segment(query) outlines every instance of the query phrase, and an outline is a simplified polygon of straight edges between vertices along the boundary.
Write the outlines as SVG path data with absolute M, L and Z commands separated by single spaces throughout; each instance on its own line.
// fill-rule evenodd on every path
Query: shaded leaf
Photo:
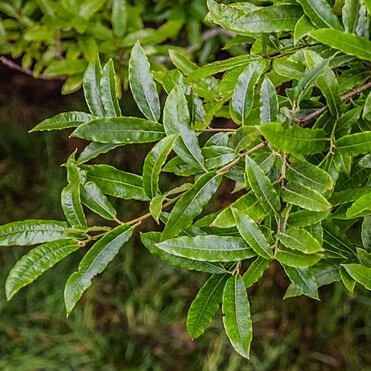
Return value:
M 246 288 L 250 287 L 261 278 L 261 277 L 270 264 L 269 260 L 266 259 L 259 256 L 252 262 L 246 271 L 243 276 L 243 280 Z
M 29 131 L 31 132 L 38 131 L 43 131 L 60 130 L 68 128 L 76 127 L 83 123 L 87 122 L 93 119 L 93 116 L 85 112 L 71 111 L 72 112 L 61 113 L 56 115 L 51 118 L 44 120 Z

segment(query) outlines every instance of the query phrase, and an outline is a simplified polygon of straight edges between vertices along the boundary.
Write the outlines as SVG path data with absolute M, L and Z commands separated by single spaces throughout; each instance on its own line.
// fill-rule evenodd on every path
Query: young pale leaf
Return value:
M 133 117 L 111 117 L 109 118 L 103 118 L 90 121 L 81 125 L 73 132 L 71 136 L 102 143 L 117 144 L 144 143 L 155 142 L 161 139 L 165 136 L 162 125 L 145 119 Z
M 110 59 L 103 68 L 100 83 L 101 98 L 105 113 L 105 116 L 110 117 L 116 117 L 121 116 L 121 111 L 117 97 L 116 90 L 116 79 L 114 67 L 112 59 Z
M 78 271 L 74 272 L 67 280 L 64 292 L 64 297 L 67 316 L 69 315 L 84 292 L 91 284 L 92 279 L 98 274 L 102 272 L 118 253 L 120 249 L 129 239 L 134 230 L 126 225 L 121 225 L 108 232 L 98 241 L 93 245 L 85 255 L 79 264 Z
M 205 330 L 219 308 L 222 301 L 223 291 L 226 282 L 230 274 L 225 274 L 219 275 L 213 274 L 206 282 L 199 291 L 196 297 L 191 304 L 187 317 L 187 329 L 192 340 L 200 336 Z
M 222 303 L 223 318 L 223 322 L 226 333 L 234 349 L 242 356 L 249 359 L 250 346 L 252 339 L 252 322 L 250 312 L 250 307 L 245 286 L 242 278 L 240 275 L 236 275 L 229 278 L 224 287 Z
M 23 287 L 29 284 L 35 280 L 46 271 L 54 266 L 54 265 L 79 248 L 75 240 L 67 239 L 63 239 L 52 242 L 49 242 L 36 247 L 20 258 L 11 270 L 6 280 L 5 287 L 6 297 L 8 301 Z
M 341 51 L 346 54 L 354 56 L 358 58 L 367 60 L 371 62 L 371 41 L 364 37 L 360 37 L 356 35 L 335 29 L 330 29 L 325 28 L 311 31 L 309 35 L 316 40 L 333 48 Z
M 214 172 L 209 172 L 199 177 L 194 186 L 183 195 L 177 202 L 171 212 L 162 234 L 162 240 L 168 239 L 175 236 L 184 229 L 188 228 L 192 223 L 193 219 L 201 213 L 203 208 L 209 201 L 218 188 L 222 177 Z
M 278 123 L 268 123 L 258 127 L 262 135 L 276 148 L 284 152 L 292 154 L 313 154 L 322 152 L 324 150 L 327 140 L 325 131 L 322 129 L 305 129 L 296 125 L 295 125 L 290 128 L 284 128 L 282 124 Z
M 342 27 L 335 13 L 334 13 L 326 0 L 297 0 L 302 6 L 305 14 L 309 17 L 312 23 L 319 28 L 329 28 L 342 29 Z
M 241 260 L 251 258 L 257 254 L 246 243 L 242 238 L 238 237 L 226 236 L 207 235 L 205 236 L 198 236 L 192 237 L 184 236 L 164 241 L 156 244 L 157 247 L 166 252 L 175 255 L 195 260 L 215 262 L 219 261 L 224 262 Z
M 277 94 L 274 85 L 268 77 L 265 77 L 261 86 L 260 97 L 260 104 L 261 102 L 260 110 L 260 114 L 261 124 L 277 121 L 279 112 L 279 104 Z
M 81 198 L 82 203 L 94 212 L 104 218 L 108 220 L 116 220 L 116 211 L 111 204 L 107 198 L 97 185 L 93 181 L 88 181 L 82 186 L 80 190 Z
M 342 266 L 352 278 L 356 281 L 360 283 L 369 290 L 371 290 L 371 268 L 368 268 L 359 264 L 342 264 Z
M 371 252 L 371 216 L 366 216 L 363 221 L 362 226 L 361 236 L 362 240 L 363 246 L 368 252 Z
M 76 127 L 83 123 L 93 120 L 93 116 L 89 114 L 84 112 L 73 111 L 71 112 L 61 113 L 51 118 L 45 120 L 40 123 L 30 130 L 30 132 L 39 131 L 43 131 L 60 130 L 68 128 Z
M 270 264 L 269 260 L 266 259 L 259 256 L 252 262 L 246 271 L 243 276 L 243 281 L 245 285 L 246 289 L 250 287 L 256 282 L 260 279 L 263 274 L 268 268 Z
M 252 11 L 247 12 L 233 6 L 222 4 L 218 4 L 216 1 L 208 0 L 207 3 L 212 21 L 226 29 L 239 35 L 245 35 L 249 36 L 253 33 L 269 33 L 274 32 L 289 31 L 294 29 L 296 23 L 302 15 L 302 11 L 300 7 L 293 4 L 287 4 L 258 8 Z
M 325 192 L 332 189 L 333 185 L 332 179 L 328 173 L 322 169 L 306 161 L 297 161 L 290 164 L 289 168 L 287 169 L 286 176 L 287 180 L 297 182 L 302 184 L 308 187 L 321 193 Z
M 284 245 L 288 248 L 300 251 L 307 254 L 310 254 L 322 251 L 321 243 L 309 233 L 309 232 L 301 228 L 291 227 L 287 229 L 286 228 L 285 232 L 279 235 L 279 239 L 283 245 Z
M 306 254 L 296 250 L 283 250 L 281 247 L 280 250 L 276 252 L 275 258 L 282 264 L 286 266 L 295 267 L 308 267 L 313 265 L 322 259 L 322 255 L 318 253 L 312 254 Z
M 64 222 L 59 221 L 27 220 L 8 223 L 0 226 L 0 246 L 10 246 L 17 245 L 22 246 L 31 245 L 53 241 L 66 238 L 65 229 L 69 226 Z
M 166 135 L 178 134 L 179 136 L 174 145 L 174 150 L 178 155 L 185 162 L 204 169 L 204 159 L 195 132 L 191 129 L 190 122 L 190 117 L 187 100 L 183 90 L 176 85 L 170 93 L 165 103 L 163 122 Z
M 169 154 L 172 149 L 174 143 L 178 136 L 176 135 L 171 135 L 164 138 L 156 144 L 148 154 L 145 159 L 143 169 L 143 186 L 145 191 L 149 197 L 155 197 L 159 190 L 158 182 L 159 184 L 159 176 L 163 165 L 164 165 Z
M 80 187 L 79 183 L 70 183 L 62 190 L 61 197 L 61 203 L 64 214 L 67 220 L 71 226 L 86 226 L 86 221 L 84 212 L 81 204 L 80 191 Z
M 309 33 L 311 31 L 315 28 L 309 19 L 306 15 L 303 15 L 298 21 L 295 26 L 294 33 L 294 37 L 295 43 L 296 43 Z
M 101 98 L 100 87 L 100 82 L 102 74 L 102 69 L 98 55 L 97 58 L 92 62 L 89 65 L 85 72 L 83 80 L 83 88 L 86 102 L 90 111 L 94 116 L 99 117 L 104 117 L 105 113 L 103 105 Z
M 90 144 L 86 146 L 82 152 L 81 152 L 77 162 L 80 164 L 87 162 L 94 158 L 95 158 L 101 154 L 102 154 L 106 153 L 120 146 L 120 144 L 101 143 L 95 142 L 91 142 Z
M 288 182 L 285 186 L 284 190 L 282 194 L 282 198 L 285 202 L 293 204 L 305 209 L 313 211 L 327 211 L 331 209 L 331 204 L 318 192 L 297 182 Z
M 123 38 L 124 37 L 126 33 L 126 29 L 128 18 L 128 11 L 127 0 L 113 0 L 112 3 L 112 8 L 111 21 L 114 34 L 119 38 Z
M 260 229 L 253 219 L 246 214 L 237 209 L 232 208 L 233 215 L 236 221 L 237 227 L 240 234 L 243 238 L 252 248 L 257 254 L 264 258 L 269 260 L 273 258 L 273 251 Z
M 265 65 L 265 61 L 252 61 L 248 66 L 242 73 L 239 77 L 236 85 L 234 91 L 231 102 L 231 106 L 236 117 L 238 121 L 240 121 L 244 125 L 248 117 L 254 102 L 254 93 L 255 87 L 260 77 L 263 72 Z
M 371 131 L 367 131 L 358 133 L 346 135 L 336 141 L 336 150 L 343 154 L 345 153 L 354 156 L 362 154 L 366 154 L 370 152 L 371 144 Z
M 151 199 L 149 206 L 149 210 L 151 214 L 151 215 L 156 222 L 158 225 L 159 223 L 159 221 L 162 210 L 162 206 L 166 196 L 162 194 L 158 194 Z
M 177 256 L 168 253 L 158 248 L 156 244 L 160 242 L 161 238 L 161 232 L 148 232 L 146 233 L 141 233 L 141 240 L 144 246 L 153 254 L 157 255 L 164 261 L 169 264 L 190 270 L 194 270 L 204 272 L 215 274 L 222 274 L 226 273 L 226 269 L 219 263 L 214 263 L 206 261 L 199 261 Z
M 348 210 L 347 208 L 346 216 L 349 218 L 356 218 L 358 217 L 371 215 L 371 190 L 370 192 L 361 197 L 354 202 Z
M 134 98 L 140 110 L 148 120 L 158 121 L 160 117 L 160 102 L 154 79 L 151 71 L 149 62 L 145 53 L 138 40 L 132 50 L 129 62 L 129 81 L 131 90 Z
M 295 291 L 301 294 L 305 295 L 314 299 L 319 300 L 318 291 L 315 277 L 313 275 L 308 268 L 296 268 L 284 266 L 285 271 L 290 280 L 294 286 Z M 295 295 L 288 295 L 289 291 L 285 296 L 285 298 L 290 297 Z
M 121 171 L 109 165 L 100 164 L 98 165 L 84 165 L 83 169 L 87 171 L 87 179 L 96 183 L 104 194 L 124 199 L 135 199 L 143 201 L 147 201 L 148 197 L 144 191 L 142 184 L 142 177 L 134 174 Z
M 263 170 L 259 167 L 253 159 L 246 155 L 246 165 L 245 169 L 246 173 L 246 178 L 251 188 L 262 205 L 264 209 L 268 212 L 279 213 L 281 206 L 279 197 L 268 177 L 264 174 Z

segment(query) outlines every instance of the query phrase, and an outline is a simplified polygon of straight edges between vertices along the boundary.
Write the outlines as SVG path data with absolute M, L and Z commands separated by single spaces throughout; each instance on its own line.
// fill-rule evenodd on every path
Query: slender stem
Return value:
M 329 107 L 326 105 L 308 115 L 301 119 L 296 119 L 295 121 L 304 127 L 308 126 L 309 123 L 323 113 L 327 111 Z M 370 80 L 363 85 L 347 93 L 342 96 L 341 97 L 342 102 L 344 102 L 366 90 L 371 88 L 371 80 Z
M 106 231 L 102 233 L 96 235 L 90 236 L 84 240 L 78 241 L 78 246 L 81 247 L 85 247 L 87 243 L 91 242 L 89 241 L 94 241 L 105 235 L 108 232 Z
M 229 132 L 233 133 L 237 131 L 237 129 L 233 128 L 209 128 L 205 129 L 197 129 L 194 131 L 203 133 L 206 132 L 212 132 L 210 133 L 217 132 Z

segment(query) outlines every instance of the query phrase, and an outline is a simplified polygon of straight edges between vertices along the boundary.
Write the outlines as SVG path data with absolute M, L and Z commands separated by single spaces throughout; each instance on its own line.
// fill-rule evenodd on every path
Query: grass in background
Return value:
M 358 287 L 354 295 L 349 294 L 339 285 L 320 289 L 322 301 L 318 303 L 303 297 L 282 301 L 287 282 L 278 266 L 273 266 L 266 275 L 263 282 L 249 291 L 254 323 L 255 336 L 252 347 L 251 362 L 244 360 L 233 351 L 222 331 L 222 322 L 220 313 L 205 334 L 194 342 L 189 339 L 185 326 L 186 313 L 190 303 L 205 279 L 206 275 L 168 266 L 145 250 L 137 238 L 122 251 L 103 274 L 97 278 L 69 318 L 65 318 L 63 299 L 63 286 L 70 273 L 76 269 L 83 252 L 73 255 L 16 295 L 10 303 L 6 302 L 3 288 L 7 272 L 26 248 L 4 248 L 0 250 L 0 370 L 18 371 L 41 370 L 197 370 L 207 371 L 218 370 L 236 371 L 243 370 L 369 370 L 371 366 L 371 299 L 368 292 Z M 44 118 L 67 109 L 85 109 L 79 106 L 80 98 L 43 97 L 38 104 L 36 98 L 29 100 L 29 93 L 19 90 L 13 93 L 0 90 L 0 222 L 39 217 L 60 219 L 62 215 L 59 200 L 59 193 L 64 184 L 64 169 L 59 166 L 79 142 L 67 141 L 68 134 L 27 134 L 27 130 Z M 138 160 L 130 150 L 112 155 L 112 161 L 117 165 L 124 161 L 131 166 Z M 133 215 L 142 212 L 133 210 Z

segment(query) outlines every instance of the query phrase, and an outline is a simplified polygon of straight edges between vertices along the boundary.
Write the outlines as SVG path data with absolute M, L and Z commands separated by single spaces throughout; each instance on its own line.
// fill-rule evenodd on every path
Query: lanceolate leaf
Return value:
M 185 236 L 172 239 L 161 242 L 155 246 L 168 253 L 195 260 L 216 262 L 219 261 L 224 262 L 241 260 L 250 258 L 256 254 L 246 243 L 243 239 L 239 237 L 208 235 L 204 236 L 189 237 Z
M 371 190 L 369 193 L 361 197 L 355 201 L 347 211 L 346 213 L 347 217 L 352 218 L 358 218 L 356 217 L 371 215 Z
M 43 244 L 34 248 L 19 259 L 10 272 L 7 278 L 5 285 L 6 296 L 8 301 L 22 288 L 35 280 L 46 271 L 54 266 L 54 265 L 79 248 L 76 241 L 68 239 L 62 239 L 56 241 Z
M 234 113 L 239 121 L 244 125 L 253 105 L 254 99 L 254 90 L 257 83 L 264 69 L 265 63 L 261 61 L 255 61 L 251 62 L 245 70 L 239 77 L 232 97 L 231 104 Z
M 222 305 L 223 315 L 224 313 L 223 321 L 225 330 L 228 337 L 235 350 L 242 356 L 249 359 L 250 346 L 252 339 L 252 322 L 250 314 L 250 309 L 246 289 L 243 281 L 240 275 L 236 275 L 229 278 L 224 288 Z
M 219 308 L 222 301 L 223 291 L 226 282 L 230 274 L 216 275 L 212 275 L 199 291 L 196 297 L 193 301 L 189 309 L 187 319 L 187 327 L 190 337 L 194 339 L 200 336 L 205 330 Z
M 83 169 L 87 170 L 87 179 L 95 182 L 104 194 L 120 198 L 127 199 L 148 200 L 148 197 L 145 193 L 142 184 L 142 177 L 134 174 L 121 171 L 111 166 L 101 164 L 103 165 L 85 165 Z
M 84 292 L 91 284 L 92 279 L 98 274 L 101 273 L 117 254 L 122 246 L 128 241 L 132 234 L 133 230 L 132 228 L 125 225 L 122 225 L 110 231 L 90 248 L 81 261 L 79 265 L 78 271 L 73 273 L 69 278 L 66 283 L 64 295 L 67 316 L 70 314 L 74 307 L 81 297 Z
M 148 120 L 134 117 L 114 117 L 112 118 L 105 118 L 97 119 L 81 125 L 72 133 L 72 136 L 102 143 L 117 144 L 144 143 L 154 142 L 163 138 L 165 136 L 162 125 Z
M 196 182 L 192 188 L 183 195 L 181 199 L 177 201 L 169 216 L 168 220 L 162 233 L 162 240 L 168 239 L 177 235 L 181 231 L 189 227 L 192 223 L 193 219 L 201 213 L 204 205 L 208 203 L 208 202 L 216 191 L 221 181 L 221 176 L 216 174 L 215 172 L 210 172 L 201 176 Z
M 336 141 L 336 148 L 339 152 L 344 153 L 351 154 L 349 155 L 355 156 L 361 154 L 366 154 L 370 152 L 371 144 L 371 131 L 367 131 L 359 133 L 346 135 Z
M 324 130 L 320 129 L 305 129 L 295 125 L 290 128 L 285 128 L 279 123 L 270 123 L 259 126 L 259 130 L 266 139 L 275 147 L 283 152 L 295 154 L 313 154 L 323 152 L 327 139 Z
M 285 271 L 290 280 L 297 290 L 302 294 L 315 299 L 319 300 L 318 292 L 315 277 L 313 276 L 308 268 L 296 268 L 284 266 Z M 289 297 L 286 293 L 285 298 Z
M 318 252 L 322 250 L 320 242 L 316 239 L 306 230 L 301 228 L 292 227 L 289 228 L 283 233 L 279 235 L 279 240 L 288 248 L 300 251 L 309 254 Z
M 116 117 L 121 115 L 121 111 L 117 97 L 116 92 L 116 79 L 114 67 L 112 59 L 111 58 L 103 68 L 102 75 L 100 82 L 101 98 L 102 102 L 105 112 L 105 116 L 110 117 Z
M 341 51 L 349 55 L 355 56 L 361 59 L 371 61 L 371 41 L 364 37 L 360 37 L 353 34 L 334 29 L 330 29 L 324 28 L 325 29 L 320 29 L 310 32 L 310 36 L 316 40 L 329 46 L 333 48 Z
M 359 264 L 343 264 L 342 267 L 344 267 L 348 274 L 355 280 L 360 283 L 369 290 L 371 290 L 371 268 L 368 268 Z
M 146 157 L 144 162 L 143 171 L 143 185 L 144 189 L 148 196 L 153 197 L 158 193 L 159 189 L 158 185 L 160 172 L 162 167 L 166 161 L 167 157 L 172 149 L 174 143 L 177 138 L 177 135 L 171 135 L 164 138 L 153 147 Z
M 112 5 L 112 14 L 111 19 L 113 30 L 114 33 L 117 37 L 122 38 L 125 36 L 128 17 L 128 13 L 127 0 L 113 0 Z
M 100 89 L 100 81 L 102 74 L 102 69 L 98 55 L 94 61 L 90 63 L 84 75 L 83 84 L 83 88 L 86 102 L 88 106 L 91 113 L 95 116 L 100 117 L 104 117 L 105 113 L 103 105 L 101 98 Z
M 276 252 L 275 258 L 282 264 L 286 266 L 295 267 L 308 267 L 313 265 L 320 261 L 323 256 L 319 253 L 309 254 L 303 253 L 297 250 L 285 249 L 281 247 L 279 251 Z
M 254 160 L 247 156 L 246 157 L 246 177 L 249 184 L 251 188 L 255 194 L 262 204 L 262 205 L 267 212 L 271 212 L 278 213 L 281 207 L 279 197 L 277 193 L 274 189 L 268 177 L 264 173 Z
M 260 110 L 260 114 L 261 124 L 265 123 L 277 121 L 279 112 L 279 104 L 278 99 L 274 85 L 268 77 L 265 77 L 261 87 L 260 96 L 260 101 L 261 105 Z
M 260 279 L 264 272 L 268 269 L 270 262 L 266 259 L 259 256 L 252 262 L 246 271 L 243 276 L 243 280 L 246 288 L 250 287 L 256 282 Z
M 367 251 L 371 252 L 371 216 L 366 216 L 363 221 L 362 226 L 362 230 L 361 234 L 362 242 L 364 247 Z
M 266 259 L 271 259 L 273 256 L 273 251 L 257 224 L 246 214 L 237 209 L 231 208 L 235 218 L 238 230 L 241 235 L 244 239 L 252 248 L 256 253 Z
M 93 116 L 87 113 L 83 112 L 72 111 L 72 112 L 61 113 L 51 118 L 45 120 L 40 123 L 30 130 L 30 132 L 39 131 L 45 131 L 58 130 L 75 127 L 85 122 L 87 122 L 93 119 Z
M 361 2 L 358 0 L 345 0 L 344 5 L 342 9 L 342 19 L 345 29 L 346 32 L 354 33 L 356 32 L 357 24 Z
M 154 79 L 150 69 L 150 65 L 142 47 L 138 40 L 134 47 L 133 47 L 129 61 L 129 83 L 135 100 L 139 108 L 148 120 L 158 121 L 160 116 L 160 102 Z
M 80 191 L 80 187 L 79 183 L 70 183 L 62 190 L 61 197 L 61 203 L 63 211 L 67 219 L 71 226 L 86 226 L 86 221 L 83 209 L 81 204 Z
M 307 210 L 299 210 L 290 214 L 287 222 L 289 226 L 298 227 L 302 227 L 309 226 L 311 225 L 319 222 L 326 218 L 329 214 L 329 211 L 323 211 L 319 212 Z
M 87 145 L 81 153 L 78 159 L 78 163 L 81 164 L 87 162 L 96 157 L 100 155 L 108 152 L 120 146 L 120 144 L 100 143 L 96 142 L 92 142 L 88 145 Z

